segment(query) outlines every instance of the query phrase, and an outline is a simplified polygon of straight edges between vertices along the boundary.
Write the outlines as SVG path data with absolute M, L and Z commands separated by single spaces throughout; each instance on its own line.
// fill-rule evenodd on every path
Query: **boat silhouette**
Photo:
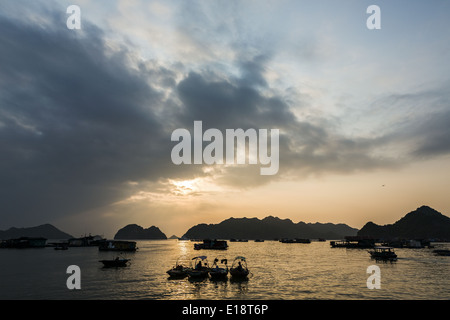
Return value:
M 99 260 L 99 262 L 103 263 L 103 264 L 105 268 L 122 267 L 126 267 L 128 262 L 131 260 L 117 257 L 115 259 L 109 260 Z

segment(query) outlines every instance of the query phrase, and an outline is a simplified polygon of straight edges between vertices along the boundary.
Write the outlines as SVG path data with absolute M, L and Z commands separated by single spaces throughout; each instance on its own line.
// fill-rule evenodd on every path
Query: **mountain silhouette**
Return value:
M 133 240 L 144 240 L 163 239 L 167 239 L 166 235 L 161 231 L 158 227 L 152 226 L 146 229 L 136 224 L 129 224 L 118 231 L 114 237 L 114 239 Z
M 450 218 L 427 206 L 423 206 L 409 213 L 393 224 L 381 226 L 369 221 L 358 233 L 358 236 L 368 236 L 383 239 L 431 239 L 450 240 Z
M 13 227 L 9 229 L 4 231 L 0 231 L 0 239 L 5 240 L 18 238 L 23 237 L 42 237 L 48 239 L 66 239 L 73 238 L 73 236 L 62 231 L 58 229 L 54 226 L 50 224 L 45 224 L 33 227 L 19 228 Z
M 344 224 L 334 224 L 328 223 L 324 224 L 318 223 L 313 224 L 301 222 L 295 223 L 288 219 L 281 219 L 273 216 L 269 216 L 261 220 L 257 218 L 230 218 L 218 224 L 199 224 L 190 228 L 183 236 L 190 239 L 202 239 L 206 238 L 225 239 L 262 239 L 266 240 L 286 238 L 313 238 L 340 239 L 346 236 L 356 235 L 358 230 L 350 227 Z

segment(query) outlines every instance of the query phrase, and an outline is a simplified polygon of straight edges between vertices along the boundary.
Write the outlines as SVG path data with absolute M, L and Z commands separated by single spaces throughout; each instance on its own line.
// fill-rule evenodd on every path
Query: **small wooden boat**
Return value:
M 373 259 L 382 260 L 395 260 L 397 259 L 397 255 L 395 254 L 394 249 L 393 247 L 379 246 L 378 247 L 374 247 L 374 249 L 370 251 L 368 251 L 371 256 Z
M 194 257 L 191 261 L 191 267 L 187 271 L 189 278 L 199 279 L 206 278 L 208 275 L 210 270 L 208 262 L 206 256 L 197 256 L 199 257 Z
M 185 278 L 187 275 L 188 277 L 188 270 L 191 268 L 187 268 L 181 265 L 178 265 L 167 271 L 167 274 L 172 278 L 178 278 L 176 279 Z
M 184 278 L 188 276 L 188 273 L 187 273 L 190 268 L 183 265 L 181 261 L 182 259 L 181 257 L 177 259 L 177 260 L 174 267 L 166 272 L 169 276 L 171 278 L 175 278 L 179 279 Z
M 444 249 L 435 249 L 437 250 L 433 250 L 433 253 L 437 254 L 435 255 L 444 256 L 450 256 L 450 250 Z
M 212 280 L 222 280 L 227 278 L 229 270 L 228 269 L 227 263 L 227 259 L 220 259 L 220 263 L 223 266 L 219 266 L 219 259 L 215 258 L 213 265 L 210 270 L 209 274 Z
M 129 259 L 125 259 L 117 257 L 118 258 L 116 258 L 112 260 L 101 260 L 98 262 L 102 262 L 105 268 L 116 267 L 126 267 L 128 262 L 131 260 Z
M 246 258 L 241 256 L 237 256 L 234 260 L 231 268 L 230 269 L 230 275 L 234 278 L 241 279 L 245 279 L 248 277 L 249 273 L 248 266 L 247 268 Z

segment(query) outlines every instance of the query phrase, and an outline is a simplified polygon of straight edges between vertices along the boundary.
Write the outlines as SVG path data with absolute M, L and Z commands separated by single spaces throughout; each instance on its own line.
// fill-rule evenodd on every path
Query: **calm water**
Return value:
M 400 259 L 392 264 L 372 261 L 366 250 L 330 248 L 329 242 L 313 242 L 309 244 L 284 244 L 276 241 L 254 242 L 231 242 L 227 251 L 193 250 L 193 242 L 172 240 L 156 241 L 138 241 L 139 251 L 122 255 L 132 259 L 129 267 L 116 269 L 104 269 L 98 260 L 112 258 L 115 253 L 99 252 L 97 248 L 70 248 L 66 251 L 57 251 L 52 248 L 34 249 L 0 249 L 0 299 L 211 299 L 273 299 L 277 300 L 312 299 L 450 299 L 450 257 L 433 256 L 432 249 L 395 249 Z M 210 265 L 216 256 L 226 257 L 231 262 L 236 255 L 246 256 L 252 276 L 245 282 L 214 282 L 208 279 L 198 282 L 192 282 L 187 279 L 169 281 L 166 272 L 181 255 L 190 256 L 207 255 Z M 81 270 L 81 290 L 69 290 L 66 286 L 68 265 L 78 265 Z M 376 263 L 381 269 L 381 289 L 368 290 L 366 283 L 369 276 L 366 272 L 367 267 Z M 436 247 L 450 248 L 450 244 L 436 244 Z

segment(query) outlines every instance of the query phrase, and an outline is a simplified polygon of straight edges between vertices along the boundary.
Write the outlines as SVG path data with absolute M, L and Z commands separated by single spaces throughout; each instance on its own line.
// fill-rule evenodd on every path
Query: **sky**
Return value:
M 389 225 L 422 205 L 427 205 L 448 216 L 450 206 L 450 90 L 450 65 L 447 60 L 450 47 L 450 3 L 444 0 L 424 1 L 403 0 L 251 1 L 149 1 L 145 0 L 87 1 L 44 1 L 4 0 L 0 5 L 0 230 L 50 223 L 75 236 L 92 233 L 111 237 L 125 225 L 135 223 L 145 228 L 157 226 L 168 236 L 182 236 L 191 226 L 201 223 L 218 223 L 230 217 L 265 217 L 270 215 L 294 221 L 345 223 L 359 230 L 367 221 Z M 171 141 L 171 133 L 180 127 L 193 132 L 194 121 L 202 121 L 204 129 L 279 129 L 279 171 L 274 175 L 260 175 L 260 165 L 188 164 L 174 165 L 170 154 L 177 142 Z M 381 29 L 369 30 L 366 23 L 370 15 L 366 11 L 370 5 L 379 5 Z M 68 29 L 69 5 L 79 5 L 81 29 Z

